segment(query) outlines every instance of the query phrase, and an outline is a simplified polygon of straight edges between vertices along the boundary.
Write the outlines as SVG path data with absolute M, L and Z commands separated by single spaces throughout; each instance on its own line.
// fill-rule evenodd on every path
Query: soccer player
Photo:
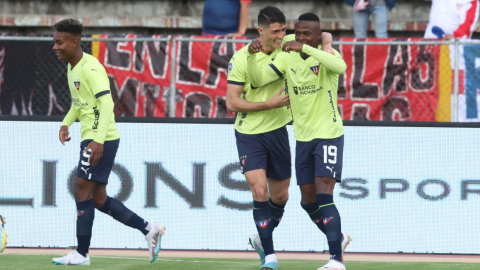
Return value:
M 333 192 L 335 183 L 341 181 L 344 138 L 343 124 L 337 106 L 338 77 L 346 71 L 346 64 L 338 52 L 333 55 L 321 51 L 317 49 L 321 34 L 319 17 L 311 12 L 300 15 L 295 25 L 295 41 L 286 42 L 283 46 L 283 52 L 278 54 L 270 66 L 262 69 L 258 62 L 259 52 L 263 49 L 263 45 L 256 40 L 249 45 L 247 56 L 248 65 L 247 69 L 252 87 L 260 87 L 282 78 L 287 80 L 286 90 L 290 92 L 290 102 L 294 121 L 293 126 L 297 142 L 296 147 L 296 174 L 302 197 L 301 202 L 303 207 L 312 219 L 325 234 L 327 238 L 331 257 L 329 262 L 318 270 L 328 269 L 345 270 L 342 260 L 343 246 L 351 240 L 349 234 L 342 234 L 341 229 L 340 215 L 333 201 Z
M 80 147 L 80 158 L 77 171 L 77 179 L 74 196 L 76 201 L 77 213 L 76 233 L 78 244 L 77 250 L 63 257 L 51 259 L 53 263 L 63 265 L 90 265 L 89 250 L 95 208 L 126 225 L 139 230 L 144 234 L 148 243 L 150 262 L 154 262 L 160 250 L 160 241 L 165 229 L 160 223 L 149 223 L 128 209 L 122 202 L 107 196 L 106 187 L 120 141 L 120 137 L 115 124 L 113 111 L 114 105 L 111 94 L 109 81 L 105 69 L 96 58 L 82 51 L 81 46 L 81 37 L 84 25 L 74 19 L 66 19 L 54 24 L 54 44 L 53 49 L 57 54 L 59 60 L 65 60 L 69 62 L 67 70 L 68 84 L 72 97 L 73 103 L 62 123 L 59 133 L 60 142 L 64 145 L 66 141 L 70 140 L 68 128 L 78 118 L 81 124 L 81 131 L 82 139 Z
M 283 215 L 285 205 L 288 199 L 288 188 L 290 184 L 291 170 L 291 157 L 286 124 L 292 120 L 289 106 L 289 98 L 288 93 L 284 95 L 284 80 L 279 78 L 270 84 L 259 89 L 251 87 L 247 69 L 247 45 L 234 54 L 229 64 L 226 105 L 230 111 L 238 112 L 235 124 L 235 133 L 238 152 L 242 171 L 245 176 L 253 195 L 254 203 L 253 214 L 258 233 L 250 237 L 249 241 L 252 246 L 259 254 L 262 264 L 261 269 L 277 269 L 277 258 L 274 251 L 272 236 L 273 231 L 278 225 Z M 293 35 L 285 37 L 285 15 L 278 8 L 271 6 L 266 6 L 258 13 L 258 30 L 260 34 L 259 42 L 264 45 L 256 60 L 261 67 L 267 67 L 281 50 L 282 41 L 293 40 Z M 326 33 L 322 39 L 325 44 L 324 49 L 331 49 L 332 39 L 330 34 Z
M 4 226 L 5 224 L 5 217 L 1 215 L 0 216 L 0 223 L 1 227 L 0 238 L 0 253 L 4 251 L 6 246 L 7 242 L 6 243 L 7 236 L 5 232 Z

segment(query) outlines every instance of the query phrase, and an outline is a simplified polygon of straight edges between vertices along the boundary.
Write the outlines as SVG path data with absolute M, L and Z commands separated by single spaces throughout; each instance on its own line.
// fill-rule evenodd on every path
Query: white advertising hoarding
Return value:
M 470 128 L 367 127 L 346 127 L 345 132 L 343 183 L 335 186 L 334 199 L 342 218 L 342 230 L 351 234 L 354 240 L 348 247 L 349 252 L 391 252 L 480 253 L 480 236 L 478 232 L 480 200 L 480 129 Z M 222 124 L 183 124 L 117 123 L 121 138 L 115 166 L 107 190 L 110 196 L 117 196 L 129 208 L 148 221 L 161 221 L 167 228 L 162 244 L 163 249 L 201 249 L 246 250 L 249 235 L 256 232 L 251 209 L 252 197 L 238 166 L 238 159 L 233 126 Z M 0 147 L 2 155 L 0 163 L 0 213 L 9 219 L 6 227 L 9 246 L 42 247 L 75 246 L 76 209 L 69 185 L 79 159 L 80 141 L 79 122 L 70 127 L 71 141 L 62 146 L 58 139 L 59 122 L 22 122 L 0 121 Z M 290 193 L 283 219 L 274 233 L 274 249 L 290 251 L 328 250 L 326 239 L 309 218 L 300 205 L 300 195 L 293 166 Z M 147 247 L 142 233 L 123 225 L 96 210 L 91 247 L 118 248 L 132 248 Z M 288 126 L 292 158 L 295 157 L 295 141 L 292 127 Z

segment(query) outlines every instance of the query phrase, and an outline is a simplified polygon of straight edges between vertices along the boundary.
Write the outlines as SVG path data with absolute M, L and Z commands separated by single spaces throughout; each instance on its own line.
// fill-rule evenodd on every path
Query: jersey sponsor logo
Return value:
M 332 220 L 333 220 L 333 217 L 329 217 L 331 218 L 324 218 L 323 220 L 323 224 L 326 225 Z
M 321 218 L 316 220 L 315 219 L 314 223 L 317 224 L 321 222 L 323 220 Z
M 320 65 L 312 67 L 310 67 L 310 68 L 314 74 L 318 76 L 319 69 Z
M 260 221 L 261 222 L 256 222 L 256 225 L 262 228 L 263 229 L 267 227 L 271 220 L 270 217 L 268 220 Z
M 278 223 L 280 223 L 282 219 L 281 218 L 271 217 Z
M 336 112 L 335 105 L 333 103 L 333 99 L 331 90 L 329 90 L 328 93 L 329 93 L 330 101 L 329 103 L 331 104 L 333 112 L 333 122 L 334 122 L 338 121 L 336 119 Z
M 96 105 L 95 107 L 93 107 L 94 112 L 95 116 L 95 118 L 94 122 L 92 126 L 92 129 L 96 129 L 98 128 L 99 116 L 99 110 Z
M 77 210 L 77 218 L 83 214 L 84 214 L 84 211 L 81 211 Z
M 306 95 L 313 94 L 317 93 L 323 89 L 323 87 L 321 87 L 317 89 L 315 86 L 316 85 L 310 85 L 308 86 L 293 86 L 294 93 L 297 95 Z
M 76 86 L 77 91 L 79 91 L 80 86 L 80 82 L 74 82 L 75 88 Z
M 333 172 L 333 170 L 334 166 L 331 167 L 331 168 L 328 166 L 325 167 L 331 171 L 332 174 Z
M 291 70 L 296 76 L 296 69 L 295 71 L 292 67 Z

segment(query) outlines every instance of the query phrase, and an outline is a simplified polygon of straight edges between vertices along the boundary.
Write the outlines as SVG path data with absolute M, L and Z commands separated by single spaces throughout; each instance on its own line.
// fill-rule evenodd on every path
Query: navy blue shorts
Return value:
M 297 185 L 311 184 L 315 183 L 315 177 L 328 177 L 335 178 L 337 182 L 341 182 L 341 178 L 343 162 L 344 135 L 333 139 L 315 139 L 309 142 L 304 142 L 296 141 L 296 158 L 295 165 L 297 181 Z
M 291 178 L 291 156 L 287 130 L 285 125 L 284 127 L 268 132 L 260 134 L 243 134 L 235 131 L 236 142 L 239 156 L 242 173 L 253 170 L 260 169 L 265 169 L 267 178 L 277 179 L 281 180 L 282 179 Z
M 80 158 L 79 163 L 77 168 L 77 172 L 76 176 L 81 178 L 98 181 L 104 184 L 108 184 L 108 179 L 113 166 L 115 157 L 120 143 L 120 139 L 110 141 L 105 141 L 103 148 L 103 154 L 100 160 L 97 165 L 91 166 L 88 162 L 90 155 L 90 151 L 83 154 L 83 152 L 92 140 L 86 140 L 81 142 L 80 149 Z

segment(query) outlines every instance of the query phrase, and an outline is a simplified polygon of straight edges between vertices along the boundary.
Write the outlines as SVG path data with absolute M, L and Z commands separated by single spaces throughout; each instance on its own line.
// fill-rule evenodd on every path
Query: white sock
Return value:
M 151 223 L 148 223 L 146 227 L 145 228 L 146 230 L 151 231 L 152 228 Z
M 271 255 L 267 255 L 265 258 L 265 263 L 276 262 L 277 262 L 277 258 L 276 254 L 269 254 Z

